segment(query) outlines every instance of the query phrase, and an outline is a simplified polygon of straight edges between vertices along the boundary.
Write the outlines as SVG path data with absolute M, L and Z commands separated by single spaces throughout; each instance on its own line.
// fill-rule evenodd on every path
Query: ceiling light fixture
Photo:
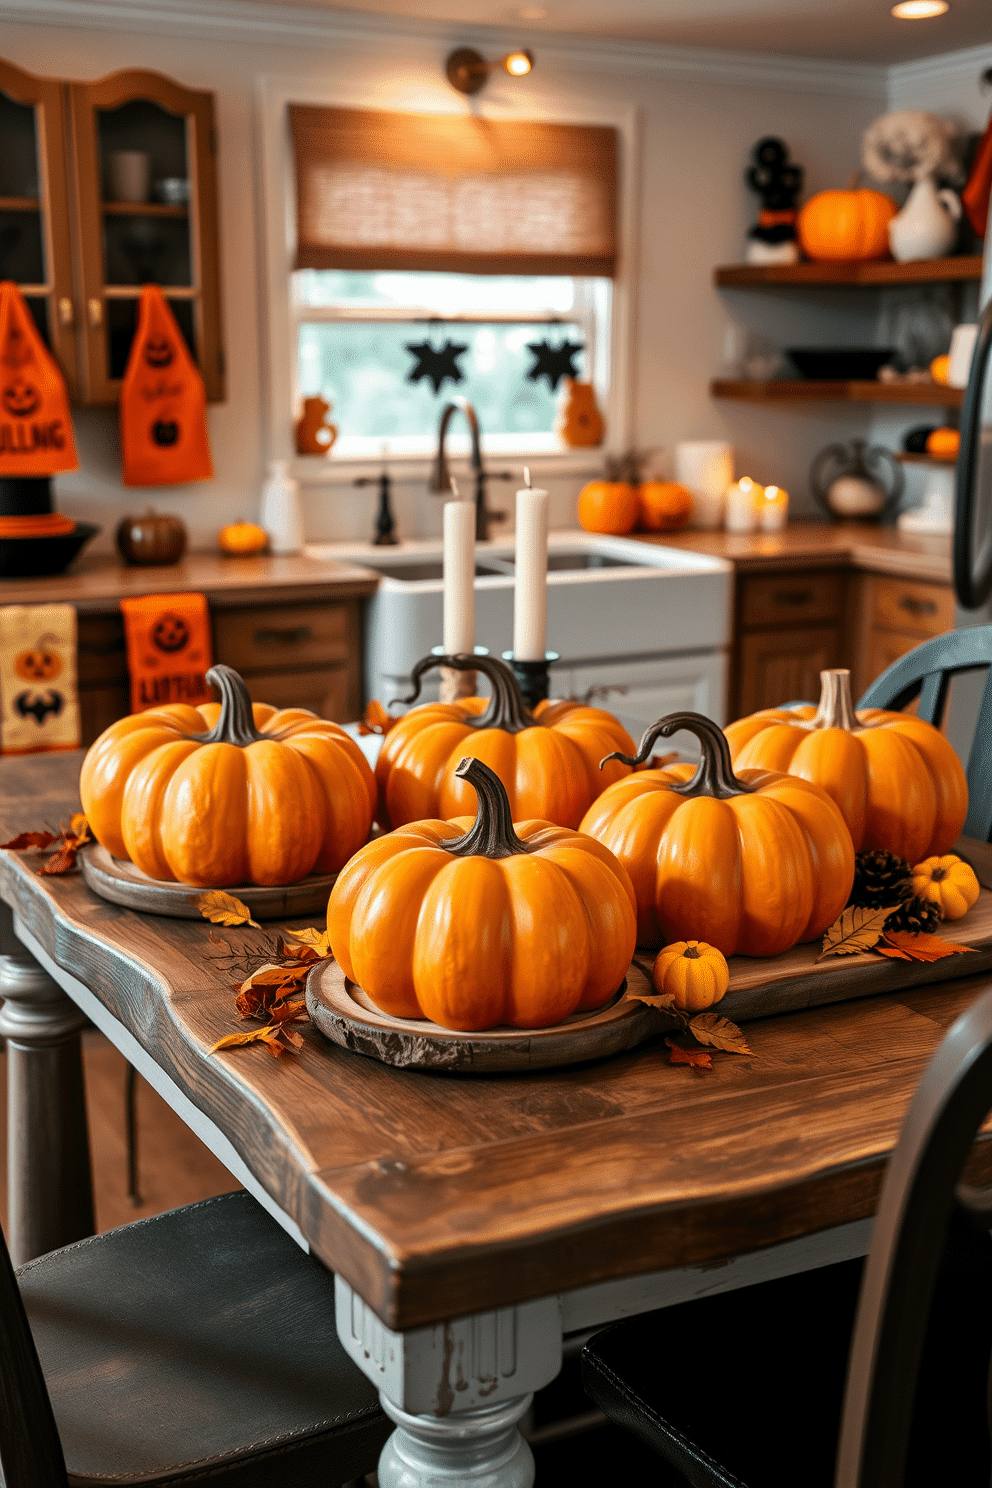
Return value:
M 487 62 L 476 50 L 469 48 L 458 48 L 448 56 L 445 66 L 446 74 L 453 87 L 467 95 L 475 94 L 485 86 L 490 73 L 495 70 L 503 70 L 515 77 L 525 76 L 533 69 L 534 63 L 533 53 L 526 49 L 516 49 L 495 61 Z
M 948 0 L 900 0 L 891 9 L 891 14 L 895 17 L 901 19 L 923 19 L 937 17 L 947 12 L 950 8 Z

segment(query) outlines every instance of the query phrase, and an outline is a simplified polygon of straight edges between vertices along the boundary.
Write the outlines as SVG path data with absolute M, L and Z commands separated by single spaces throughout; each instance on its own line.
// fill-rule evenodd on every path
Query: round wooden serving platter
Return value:
M 575 1014 L 556 1026 L 530 1030 L 504 1027 L 484 1032 L 453 1032 L 427 1020 L 400 1020 L 381 1012 L 362 989 L 348 979 L 336 962 L 325 960 L 314 967 L 307 980 L 306 1003 L 311 1020 L 326 1037 L 343 1047 L 397 1067 L 480 1073 L 524 1071 L 568 1065 L 606 1057 L 628 1050 L 660 1030 L 657 1015 L 647 1006 L 623 996 L 628 988 L 653 994 L 650 979 L 638 965 L 631 964 L 626 981 L 609 1004 L 592 1012 Z
M 131 862 L 114 858 L 102 845 L 92 844 L 79 854 L 83 877 L 89 888 L 105 899 L 138 911 L 172 917 L 199 919 L 201 913 L 192 900 L 208 890 L 183 884 L 157 881 L 146 876 Z M 328 899 L 337 875 L 311 875 L 295 884 L 276 886 L 237 885 L 224 888 L 243 902 L 256 920 L 273 920 L 325 914 Z

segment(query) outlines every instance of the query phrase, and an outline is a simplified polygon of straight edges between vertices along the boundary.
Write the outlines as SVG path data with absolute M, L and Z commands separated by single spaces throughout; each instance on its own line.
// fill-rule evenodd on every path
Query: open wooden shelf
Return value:
M 721 287 L 750 287 L 781 284 L 867 286 L 958 280 L 981 280 L 982 258 L 978 255 L 959 255 L 950 257 L 905 263 L 891 261 L 802 263 L 789 265 L 736 265 L 719 267 L 714 270 L 714 282 Z
M 834 401 L 960 407 L 963 401 L 964 391 L 936 383 L 890 383 L 878 381 L 835 381 L 804 379 L 769 381 L 755 381 L 716 379 L 710 383 L 710 393 L 714 398 L 760 403 L 817 403 Z
M 189 213 L 188 206 L 157 203 L 127 203 L 105 202 L 100 205 L 104 215 L 113 216 L 149 216 L 175 218 L 186 218 Z
M 925 453 L 909 453 L 901 452 L 895 454 L 895 458 L 901 463 L 918 464 L 933 466 L 955 466 L 957 462 L 957 456 L 942 456 Z
M 0 196 L 0 211 L 13 212 L 40 212 L 41 204 L 38 198 Z

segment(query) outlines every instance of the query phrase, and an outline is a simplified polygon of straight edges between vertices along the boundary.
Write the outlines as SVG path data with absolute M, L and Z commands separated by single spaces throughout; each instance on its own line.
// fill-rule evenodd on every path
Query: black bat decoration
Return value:
M 62 695 L 51 689 L 44 695 L 26 690 L 17 695 L 14 701 L 14 709 L 23 718 L 33 716 L 40 728 L 48 715 L 56 717 L 61 713 L 64 701 Z
M 535 358 L 534 363 L 526 375 L 528 379 L 535 382 L 543 376 L 547 379 L 550 390 L 554 391 L 563 377 L 575 378 L 578 374 L 572 358 L 585 349 L 583 343 L 573 343 L 567 338 L 561 345 L 554 347 L 546 340 L 534 343 L 528 343 L 527 349 L 533 353 Z
M 459 382 L 463 380 L 463 374 L 456 360 L 468 349 L 466 344 L 458 344 L 447 340 L 442 348 L 435 348 L 429 342 L 406 344 L 405 349 L 416 358 L 416 363 L 407 376 L 407 382 L 414 383 L 425 377 L 432 383 L 436 395 L 446 381 Z

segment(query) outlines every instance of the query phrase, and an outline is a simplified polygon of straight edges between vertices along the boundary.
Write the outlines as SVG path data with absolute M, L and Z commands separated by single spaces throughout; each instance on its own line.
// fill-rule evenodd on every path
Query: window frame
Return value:
M 302 314 L 292 287 L 295 250 L 295 207 L 294 168 L 288 114 L 289 102 L 356 109 L 370 106 L 365 90 L 339 83 L 323 86 L 319 80 L 267 75 L 258 79 L 257 112 L 262 210 L 259 216 L 263 268 L 266 384 L 264 388 L 268 459 L 289 459 L 293 473 L 305 484 L 347 484 L 381 464 L 381 456 L 297 457 L 292 446 L 292 425 L 297 402 L 297 329 L 300 319 L 355 319 L 357 312 L 307 306 Z M 630 447 L 632 428 L 632 364 L 635 309 L 640 117 L 638 108 L 584 108 L 564 103 L 549 109 L 539 99 L 523 96 L 508 109 L 505 94 L 496 108 L 481 100 L 472 105 L 484 116 L 614 126 L 619 133 L 619 205 L 617 273 L 613 280 L 609 338 L 610 385 L 602 401 L 607 427 L 606 443 L 590 451 L 525 452 L 529 466 L 548 475 L 586 472 L 600 468 L 604 455 Z M 397 112 L 464 113 L 463 100 L 452 98 L 439 69 L 436 93 L 425 94 L 424 86 L 376 105 Z M 427 454 L 390 453 L 390 465 L 401 467 L 408 479 L 427 477 L 431 462 Z M 423 318 L 442 325 L 480 316 L 442 317 L 428 310 Z M 517 323 L 550 323 L 530 313 L 508 314 Z M 385 314 L 360 311 L 357 318 L 398 318 L 390 308 Z M 513 451 L 500 449 L 497 458 L 514 459 Z M 486 313 L 485 320 L 495 322 L 504 317 Z

